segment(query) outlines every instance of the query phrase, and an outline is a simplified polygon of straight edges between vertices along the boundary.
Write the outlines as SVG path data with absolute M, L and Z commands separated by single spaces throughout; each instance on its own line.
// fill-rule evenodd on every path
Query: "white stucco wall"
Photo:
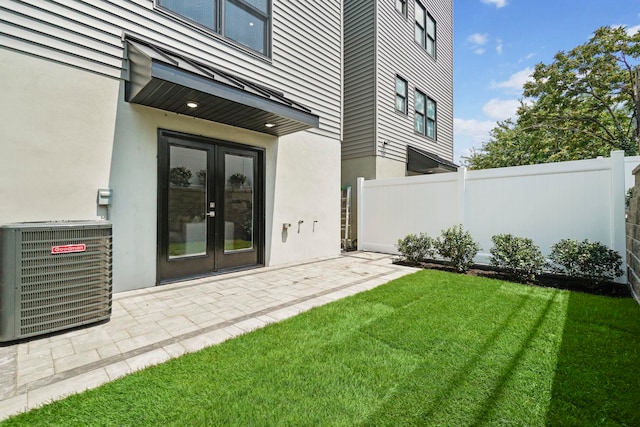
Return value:
M 0 193 L 4 201 L 0 205 L 0 225 L 14 222 L 83 219 L 97 219 L 108 214 L 113 224 L 113 292 L 153 286 L 156 280 L 157 204 L 157 150 L 158 128 L 215 138 L 265 148 L 266 177 L 265 214 L 265 263 L 270 265 L 338 254 L 340 249 L 339 232 L 340 198 L 340 145 L 338 140 L 309 132 L 302 132 L 280 138 L 124 102 L 124 82 L 51 62 L 0 49 L 0 90 L 2 94 L 0 130 Z M 113 188 L 113 203 L 109 212 L 96 205 L 97 188 Z M 283 222 L 293 223 L 285 239 L 282 233 Z M 298 234 L 297 220 L 304 221 Z
M 382 179 L 389 178 L 402 177 L 406 176 L 407 172 L 407 166 L 406 161 L 401 161 L 384 157 L 378 156 L 376 158 L 376 179 Z
M 156 282 L 157 224 L 157 149 L 159 128 L 231 141 L 266 148 L 266 172 L 267 194 L 273 181 L 272 175 L 277 143 L 277 138 L 271 136 L 151 108 L 128 103 L 124 101 L 124 84 L 122 82 L 118 99 L 118 111 L 115 127 L 114 147 L 110 178 L 110 186 L 114 191 L 111 216 L 114 226 L 114 291 L 118 291 L 151 286 Z M 267 195 L 266 205 L 266 212 L 273 211 L 270 207 L 271 201 Z
M 299 132 L 279 139 L 274 192 L 273 236 L 271 240 L 270 263 L 272 265 L 304 259 L 339 254 L 340 250 L 340 145 L 338 141 L 305 132 Z M 282 227 L 285 223 L 292 225 L 286 230 Z M 269 188 L 266 196 L 269 198 Z M 268 246 L 270 240 L 267 236 Z
M 28 221 L 77 220 L 95 219 L 106 213 L 96 208 L 97 189 L 108 186 L 113 143 L 119 81 L 89 73 L 0 48 L 0 155 L 0 224 Z
M 119 243 L 114 249 L 114 291 L 152 286 L 156 278 L 157 204 L 157 141 L 159 128 L 214 138 L 265 148 L 265 263 L 269 265 L 339 254 L 339 226 L 340 147 L 338 141 L 307 132 L 301 132 L 281 138 L 137 105 L 125 103 L 122 92 L 119 97 L 110 184 L 114 191 L 111 219 L 114 224 L 114 240 Z M 287 240 L 282 235 L 283 222 L 295 223 L 295 234 L 291 228 Z M 297 222 L 301 218 L 304 222 L 301 233 L 297 233 Z M 318 221 L 313 231 L 313 221 Z

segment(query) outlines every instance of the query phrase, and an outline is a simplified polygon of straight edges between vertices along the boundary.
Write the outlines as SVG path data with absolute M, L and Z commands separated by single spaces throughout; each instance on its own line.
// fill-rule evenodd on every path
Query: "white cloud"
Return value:
M 470 35 L 467 39 L 467 41 L 475 45 L 483 45 L 487 43 L 488 39 L 488 35 L 485 33 L 477 33 Z
M 492 4 L 496 6 L 496 8 L 500 8 L 504 7 L 508 5 L 508 1 L 506 0 L 481 0 L 482 2 L 483 3 L 492 5 L 490 4 Z
M 474 33 L 467 37 L 466 44 L 471 46 L 471 50 L 476 54 L 483 54 L 487 51 L 485 47 L 490 40 L 489 34 L 485 33 Z M 496 45 L 495 49 L 498 54 L 503 54 L 503 39 L 495 39 Z
M 464 163 L 463 157 L 469 157 L 474 149 L 477 149 L 490 140 L 490 132 L 497 126 L 497 122 L 505 120 L 514 117 L 521 102 L 515 99 L 507 100 L 494 99 L 488 101 L 483 107 L 483 112 L 491 120 L 483 120 L 454 118 L 454 161 L 460 164 Z
M 610 26 L 617 29 L 620 28 L 625 29 L 626 32 L 628 36 L 634 36 L 639 30 L 640 32 L 640 25 L 629 27 L 627 25 L 621 24 L 614 24 Z M 590 35 L 593 36 L 593 35 L 594 34 Z
M 468 119 L 454 118 L 454 135 L 459 136 L 465 136 L 470 138 L 472 142 L 477 143 L 488 141 L 490 132 L 496 125 L 496 121 L 483 121 L 472 119 Z
M 488 42 L 488 35 L 481 33 L 476 33 L 471 35 L 467 38 L 467 42 L 472 45 L 472 49 L 474 53 L 479 55 L 484 54 L 486 50 L 483 46 Z
M 475 148 L 480 148 L 484 142 L 488 142 L 490 138 L 490 132 L 497 124 L 492 121 L 483 121 L 471 119 L 469 120 L 458 118 L 454 118 L 454 161 L 461 166 L 464 162 L 463 157 L 469 157 Z
M 520 105 L 519 101 L 514 99 L 508 100 L 498 100 L 500 99 L 492 99 L 483 106 L 483 111 L 486 116 L 497 121 L 501 121 L 510 118 L 514 117 L 517 110 Z
M 531 74 L 534 72 L 534 68 L 529 67 L 517 72 L 510 76 L 508 80 L 500 82 L 493 81 L 490 87 L 493 89 L 502 89 L 521 90 L 525 82 L 530 79 Z
M 626 31 L 629 36 L 633 36 L 634 35 L 639 31 L 640 31 L 640 25 L 635 25 L 637 26 L 629 27 L 626 30 Z

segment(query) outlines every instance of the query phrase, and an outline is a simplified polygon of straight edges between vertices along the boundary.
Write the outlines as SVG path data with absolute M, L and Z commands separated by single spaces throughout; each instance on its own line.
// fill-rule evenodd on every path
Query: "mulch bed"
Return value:
M 627 285 L 611 282 L 602 284 L 595 286 L 587 286 L 582 280 L 565 276 L 546 273 L 538 276 L 536 280 L 523 282 L 504 272 L 493 269 L 489 266 L 479 265 L 475 265 L 464 274 L 514 282 L 534 286 L 538 286 L 550 288 L 574 291 L 597 295 L 621 298 L 631 298 L 632 296 L 630 289 Z M 393 262 L 400 265 L 413 266 L 418 266 L 427 269 L 432 269 L 456 273 L 455 269 L 443 263 L 435 262 L 422 262 L 417 265 L 403 261 L 397 260 Z

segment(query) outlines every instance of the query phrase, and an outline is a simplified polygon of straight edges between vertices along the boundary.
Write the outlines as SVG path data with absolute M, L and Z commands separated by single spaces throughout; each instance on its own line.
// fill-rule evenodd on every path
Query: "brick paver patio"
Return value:
M 256 269 L 115 294 L 111 319 L 107 322 L 16 343 L 0 346 L 0 419 L 97 386 L 148 366 L 161 363 L 189 352 L 193 352 L 329 302 L 370 289 L 416 270 L 392 264 L 392 257 L 384 254 L 353 252 L 334 257 L 281 266 Z

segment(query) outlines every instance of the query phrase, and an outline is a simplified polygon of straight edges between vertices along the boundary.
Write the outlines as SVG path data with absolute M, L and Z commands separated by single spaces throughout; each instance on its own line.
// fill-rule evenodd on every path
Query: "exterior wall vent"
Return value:
M 48 333 L 109 319 L 112 307 L 112 228 L 110 222 L 102 221 L 68 222 L 17 223 L 0 227 L 0 343 Z

